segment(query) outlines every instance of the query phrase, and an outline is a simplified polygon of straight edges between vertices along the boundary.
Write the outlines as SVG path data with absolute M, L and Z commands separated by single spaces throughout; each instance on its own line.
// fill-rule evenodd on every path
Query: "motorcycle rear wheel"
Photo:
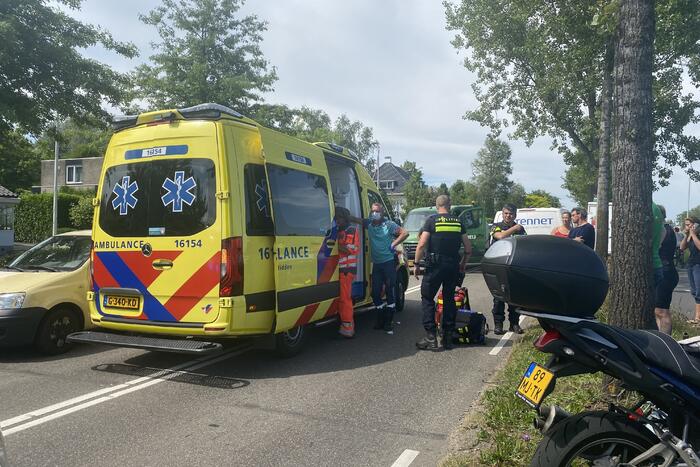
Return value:
M 531 463 L 531 467 L 575 467 L 588 465 L 605 466 L 615 466 L 622 462 L 628 462 L 658 442 L 657 438 L 643 425 L 619 414 L 603 411 L 597 412 L 584 412 L 565 419 L 555 425 L 546 432 L 536 451 Z

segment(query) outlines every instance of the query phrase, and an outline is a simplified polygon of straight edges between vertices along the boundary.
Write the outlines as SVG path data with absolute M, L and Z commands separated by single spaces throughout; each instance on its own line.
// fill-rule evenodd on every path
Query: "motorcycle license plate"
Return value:
M 139 297 L 135 297 L 117 296 L 110 295 L 104 297 L 104 305 L 105 307 L 121 309 L 134 310 L 138 310 L 139 308 L 140 301 Z
M 550 371 L 536 363 L 532 362 L 527 369 L 516 391 L 516 395 L 533 408 L 537 408 L 547 392 L 547 389 L 554 380 L 554 374 Z

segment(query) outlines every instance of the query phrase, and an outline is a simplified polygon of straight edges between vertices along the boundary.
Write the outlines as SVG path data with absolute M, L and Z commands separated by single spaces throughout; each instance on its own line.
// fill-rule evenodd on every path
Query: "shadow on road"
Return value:
M 84 357 L 84 356 L 109 351 L 108 347 L 97 346 L 75 345 L 73 348 L 64 354 L 52 356 L 43 354 L 31 346 L 25 346 L 5 348 L 0 348 L 0 363 L 20 363 L 43 362 L 49 362 Z
M 140 366 L 128 364 L 101 364 L 92 368 L 93 370 L 120 374 L 137 377 L 149 376 L 155 379 L 166 379 L 170 381 L 221 389 L 238 389 L 250 385 L 249 381 L 233 378 L 186 371 L 181 371 L 165 370 L 158 368 Z
M 414 343 L 424 335 L 418 302 L 407 302 L 406 310 L 396 315 L 395 335 L 386 335 L 383 331 L 373 330 L 374 314 L 370 312 L 356 316 L 356 338 L 347 340 L 337 334 L 337 326 L 331 325 L 309 330 L 310 334 L 302 353 L 292 358 L 280 358 L 271 350 L 255 349 L 199 371 L 202 375 L 211 376 L 217 375 L 238 380 L 278 379 L 306 375 L 340 372 L 379 365 L 396 360 L 413 357 L 425 353 L 428 359 L 432 352 L 418 352 Z M 141 367 L 162 368 L 183 362 L 183 356 L 170 356 L 153 353 L 147 353 L 130 359 L 125 362 L 128 366 Z M 494 346 L 501 338 L 490 334 L 484 346 L 461 346 L 449 352 L 442 352 L 435 358 L 446 358 L 458 361 L 468 361 L 476 350 L 481 353 Z M 512 344 L 508 340 L 505 349 Z

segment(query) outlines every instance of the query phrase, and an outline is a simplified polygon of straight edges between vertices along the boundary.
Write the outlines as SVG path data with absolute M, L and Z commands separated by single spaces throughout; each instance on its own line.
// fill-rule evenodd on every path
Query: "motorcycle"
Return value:
M 599 322 L 594 316 L 607 295 L 608 277 L 604 265 L 591 249 L 572 240 L 543 236 L 509 238 L 495 243 L 487 252 L 482 263 L 483 276 L 494 297 L 520 307 L 523 314 L 537 319 L 544 332 L 534 343 L 537 349 L 551 356 L 545 365 L 530 363 L 516 389 L 516 395 L 537 411 L 534 424 L 544 435 L 530 464 L 537 467 L 580 466 L 700 466 L 700 457 L 696 450 L 700 445 L 700 337 L 677 342 L 670 336 L 654 331 L 624 329 Z M 557 379 L 595 372 L 602 372 L 620 381 L 623 388 L 635 391 L 641 397 L 630 407 L 612 404 L 604 411 L 590 411 L 572 415 L 559 407 L 542 405 L 555 388 Z

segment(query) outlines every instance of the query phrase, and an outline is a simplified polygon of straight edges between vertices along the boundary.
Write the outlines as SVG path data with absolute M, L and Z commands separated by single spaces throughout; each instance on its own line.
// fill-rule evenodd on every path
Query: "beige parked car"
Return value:
M 66 339 L 69 334 L 83 329 L 90 323 L 86 293 L 90 285 L 90 265 L 91 231 L 75 231 L 51 237 L 28 250 L 0 271 L 0 347 L 33 344 L 45 354 L 58 354 L 67 351 L 71 345 Z

